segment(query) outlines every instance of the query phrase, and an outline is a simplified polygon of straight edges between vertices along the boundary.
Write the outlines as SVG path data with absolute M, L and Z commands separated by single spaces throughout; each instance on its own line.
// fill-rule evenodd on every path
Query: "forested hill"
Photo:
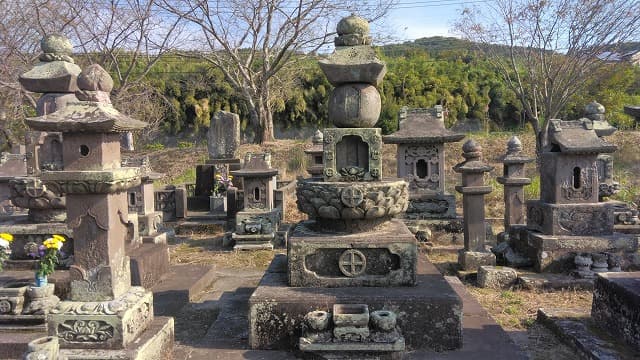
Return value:
M 456 51 L 463 51 L 474 50 L 477 45 L 469 41 L 453 37 L 433 36 L 435 37 L 427 37 L 405 42 L 400 44 L 393 44 L 381 46 L 380 51 L 388 56 L 396 56 L 410 50 L 420 50 L 425 51 L 432 56 L 434 56 L 443 52 Z

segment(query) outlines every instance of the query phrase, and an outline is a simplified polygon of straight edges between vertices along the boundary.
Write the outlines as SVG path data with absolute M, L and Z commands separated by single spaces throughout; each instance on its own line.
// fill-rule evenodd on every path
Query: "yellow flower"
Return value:
M 47 238 L 43 243 L 44 246 L 48 249 L 53 249 L 60 250 L 63 245 L 63 241 L 58 240 L 60 239 L 52 238 Z
M 231 176 L 230 174 L 228 177 L 228 180 L 232 180 L 233 178 L 232 174 Z
M 67 240 L 63 237 L 65 236 L 55 234 L 51 236 L 53 237 L 52 238 L 56 240 L 61 242 L 65 242 Z
M 12 234 L 6 233 L 0 233 L 0 239 L 2 239 L 8 242 L 10 242 L 14 240 L 14 238 Z
M 221 179 L 221 175 L 220 174 L 216 174 L 215 177 L 218 181 L 219 180 Z

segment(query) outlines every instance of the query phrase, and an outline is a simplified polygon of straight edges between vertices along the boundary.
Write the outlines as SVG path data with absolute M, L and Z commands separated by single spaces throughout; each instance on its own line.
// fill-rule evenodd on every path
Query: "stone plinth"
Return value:
M 408 350 L 431 349 L 440 351 L 456 349 L 462 346 L 462 303 L 458 296 L 434 266 L 423 258 L 418 258 L 416 286 L 402 287 L 348 287 L 330 288 L 308 287 L 289 287 L 287 283 L 286 259 L 279 255 L 273 262 L 249 301 L 250 314 L 249 335 L 249 344 L 252 349 L 272 349 L 287 350 L 297 347 L 302 323 L 306 314 L 315 310 L 330 311 L 334 304 L 367 304 L 371 311 L 386 309 L 398 314 L 397 321 L 402 331 Z
M 536 272 L 567 272 L 575 269 L 574 258 L 577 253 L 599 253 L 604 252 L 616 254 L 626 257 L 631 255 L 638 250 L 638 239 L 635 235 L 616 233 L 609 235 L 594 236 L 584 235 L 580 236 L 562 235 L 546 235 L 528 229 L 524 226 L 518 225 L 511 228 L 509 235 L 509 244 L 516 251 L 532 261 Z
M 614 208 L 606 203 L 570 204 L 559 204 L 545 203 L 537 200 L 527 201 L 527 227 L 532 230 L 536 231 L 549 235 L 577 235 L 584 236 L 609 235 L 613 234 L 614 220 Z
M 47 323 L 49 335 L 59 337 L 61 348 L 88 349 L 117 349 L 126 347 L 136 339 L 150 324 L 153 320 L 153 294 L 140 287 L 132 287 L 125 293 L 109 301 L 97 302 L 62 301 L 50 314 Z
M 597 325 L 601 328 L 606 330 L 616 337 L 621 338 L 636 350 L 640 352 L 640 272 L 633 272 L 629 273 L 610 273 L 598 274 L 594 284 L 593 303 L 591 315 Z
M 398 219 L 384 225 L 376 231 L 352 234 L 337 234 L 333 235 L 314 232 L 303 223 L 298 224 L 288 244 L 288 269 L 289 285 L 295 287 L 334 287 L 357 286 L 414 286 L 416 281 L 417 244 L 415 238 Z
M 246 211 L 236 212 L 236 224 L 235 231 L 232 235 L 232 239 L 236 242 L 234 249 L 240 250 L 257 249 L 273 249 L 272 243 L 275 238 L 280 222 L 281 215 L 278 209 L 266 212 Z

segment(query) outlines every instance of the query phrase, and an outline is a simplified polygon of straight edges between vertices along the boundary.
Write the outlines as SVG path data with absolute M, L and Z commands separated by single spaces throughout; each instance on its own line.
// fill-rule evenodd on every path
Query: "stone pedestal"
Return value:
M 311 230 L 314 224 L 310 222 L 298 224 L 289 242 L 288 251 L 288 265 L 289 285 L 295 287 L 409 286 L 415 286 L 416 278 L 417 245 L 414 237 L 400 220 L 394 220 L 374 231 L 352 234 L 337 234 L 332 236 Z
M 463 146 L 463 156 L 467 160 L 453 167 L 455 171 L 462 174 L 462 186 L 456 186 L 456 190 L 463 195 L 464 237 L 464 248 L 459 254 L 458 263 L 463 270 L 474 271 L 480 266 L 489 265 L 495 265 L 495 256 L 486 247 L 485 207 L 484 196 L 492 191 L 490 186 L 484 186 L 484 173 L 491 171 L 492 167 L 482 161 L 482 149 L 474 140 L 469 140 Z
M 253 349 L 289 350 L 298 347 L 300 328 L 307 313 L 315 310 L 330 311 L 334 304 L 367 304 L 370 311 L 386 309 L 393 311 L 397 316 L 398 325 L 401 329 L 408 350 L 429 349 L 440 351 L 457 349 L 462 346 L 462 305 L 461 300 L 435 267 L 422 257 L 417 260 L 416 286 L 388 287 L 289 287 L 287 281 L 287 265 L 285 256 L 277 256 L 274 260 L 249 300 L 249 346 Z

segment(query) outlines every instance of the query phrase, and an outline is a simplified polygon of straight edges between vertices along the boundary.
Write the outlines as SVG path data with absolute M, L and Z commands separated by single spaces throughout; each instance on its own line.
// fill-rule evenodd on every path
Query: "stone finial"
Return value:
M 97 64 L 92 64 L 87 67 L 78 75 L 77 84 L 80 90 L 76 92 L 77 98 L 82 101 L 92 101 L 110 104 L 111 103 L 109 94 L 113 87 L 113 80 L 107 71 Z
M 318 129 L 314 134 L 312 138 L 312 142 L 314 145 L 318 145 L 323 143 L 324 137 L 323 133 Z
M 507 154 L 510 155 L 514 155 L 520 153 L 522 150 L 522 144 L 520 140 L 517 136 L 512 136 L 509 140 L 507 144 Z
M 470 161 L 478 160 L 482 160 L 482 148 L 475 140 L 471 139 L 464 143 L 462 148 L 463 152 L 462 156 L 467 160 Z
M 348 46 L 367 45 L 371 45 L 372 41 L 371 37 L 369 35 L 369 24 L 367 20 L 354 14 L 342 19 L 337 25 L 337 32 L 338 36 L 335 40 L 335 46 Z
M 73 47 L 70 41 L 66 36 L 59 34 L 52 34 L 44 36 L 41 42 L 41 49 L 44 53 L 38 58 L 43 62 L 64 61 L 74 63 L 74 61 L 71 57 Z
M 600 121 L 604 121 L 605 119 L 605 108 L 603 105 L 599 103 L 594 100 L 586 105 L 584 109 L 586 117 L 592 120 Z

